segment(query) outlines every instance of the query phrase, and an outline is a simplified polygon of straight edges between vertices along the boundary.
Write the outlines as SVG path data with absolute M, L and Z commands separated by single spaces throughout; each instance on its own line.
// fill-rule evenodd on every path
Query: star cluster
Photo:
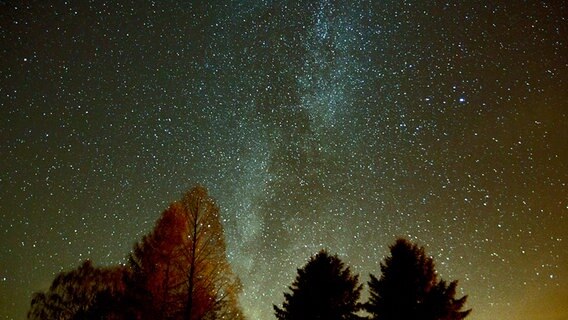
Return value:
M 0 219 L 0 318 L 24 319 L 32 292 L 46 288 L 56 273 L 73 268 L 87 257 L 102 265 L 123 263 L 133 243 L 150 230 L 162 210 L 196 182 L 205 185 L 221 207 L 230 260 L 245 287 L 240 301 L 249 319 L 272 319 L 272 304 L 279 304 L 298 267 L 322 247 L 338 254 L 366 281 L 398 235 L 426 246 L 444 280 L 460 279 L 461 293 L 470 295 L 467 307 L 474 309 L 470 319 L 559 319 L 567 316 L 568 200 L 568 114 L 566 5 L 558 1 L 491 3 L 464 1 L 251 1 L 129 1 L 119 3 L 94 1 L 20 4 L 0 3 Z

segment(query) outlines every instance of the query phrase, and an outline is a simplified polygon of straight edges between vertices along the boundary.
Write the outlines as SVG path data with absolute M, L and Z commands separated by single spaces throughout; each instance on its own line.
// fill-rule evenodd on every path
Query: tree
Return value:
M 134 291 L 146 293 L 138 296 L 141 307 L 145 308 L 145 317 L 149 319 L 161 318 L 172 319 L 242 319 L 242 315 L 237 298 L 241 288 L 239 280 L 233 273 L 226 257 L 226 249 L 221 221 L 218 207 L 208 195 L 205 188 L 198 185 L 185 194 L 181 200 L 172 204 L 162 214 L 153 231 L 140 242 L 135 245 L 129 264 L 134 274 L 135 282 L 142 286 Z
M 404 239 L 397 239 L 394 245 L 390 246 L 391 255 L 385 259 L 384 263 L 380 263 L 381 275 L 380 280 L 371 274 L 369 283 L 370 295 L 369 301 L 366 305 L 366 310 L 372 315 L 371 320 L 417 320 L 421 319 L 434 320 L 456 320 L 465 318 L 471 310 L 461 311 L 465 303 L 467 296 L 455 300 L 457 281 L 451 282 L 448 286 L 444 280 L 438 281 L 432 258 L 425 255 L 424 247 L 419 247 Z
M 273 306 L 277 318 L 281 320 L 313 320 L 317 319 L 328 320 L 350 320 L 361 319 L 355 314 L 360 308 L 358 301 L 362 287 L 358 282 L 358 275 L 352 275 L 350 270 L 336 255 L 331 256 L 327 251 L 323 250 L 314 256 L 310 260 L 302 269 L 298 269 L 298 275 L 290 287 L 291 293 L 284 293 L 285 301 L 282 308 Z
M 124 279 L 127 275 L 127 269 L 121 266 L 117 267 L 95 268 L 90 260 L 85 260 L 81 266 L 74 270 L 60 273 L 53 281 L 47 292 L 37 292 L 33 295 L 30 309 L 27 315 L 28 319 L 57 319 L 61 320 L 72 319 L 124 319 L 128 318 L 130 310 L 122 304 L 125 291 L 125 284 Z

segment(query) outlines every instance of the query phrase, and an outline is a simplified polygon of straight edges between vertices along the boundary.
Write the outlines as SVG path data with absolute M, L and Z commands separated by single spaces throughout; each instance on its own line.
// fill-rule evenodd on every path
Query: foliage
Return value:
M 81 266 L 74 270 L 60 273 L 53 281 L 47 292 L 38 292 L 33 295 L 30 311 L 28 313 L 28 319 L 102 319 L 112 319 L 125 318 L 129 309 L 121 306 L 126 288 L 124 279 L 128 272 L 126 268 L 122 267 L 94 268 L 90 260 L 86 260 Z
M 302 269 L 298 269 L 298 275 L 290 287 L 291 293 L 284 293 L 285 301 L 282 308 L 273 306 L 277 318 L 281 320 L 294 320 L 315 319 L 336 320 L 359 319 L 356 313 L 360 308 L 358 301 L 362 287 L 362 285 L 358 285 L 358 275 L 352 275 L 350 270 L 336 255 L 332 256 L 326 251 L 322 250 L 309 261 Z
M 179 201 L 174 203 L 163 213 L 152 232 L 136 244 L 130 259 L 130 265 L 134 273 L 135 281 L 140 284 L 146 294 L 141 297 L 146 300 L 140 304 L 145 307 L 145 316 L 149 319 L 160 317 L 171 319 L 219 319 L 223 317 L 234 319 L 242 319 L 242 313 L 238 306 L 237 297 L 240 290 L 240 282 L 233 273 L 226 257 L 224 237 L 218 207 L 208 195 L 205 188 L 199 186 L 192 189 Z
M 424 249 L 404 239 L 399 239 L 390 248 L 391 255 L 385 259 L 384 263 L 379 264 L 382 274 L 379 280 L 372 274 L 369 282 L 370 298 L 366 306 L 367 311 L 372 315 L 371 320 L 416 320 L 420 319 L 437 320 L 451 320 L 464 319 L 471 310 L 461 311 L 466 301 L 466 296 L 459 299 L 454 298 L 456 292 L 457 280 L 448 284 L 442 280 L 438 281 L 432 258 L 426 255 Z
M 205 188 L 198 186 L 186 193 L 181 200 L 170 205 L 159 218 L 154 229 L 135 245 L 127 266 L 100 268 L 94 268 L 90 261 L 85 261 L 78 269 L 58 275 L 47 292 L 34 293 L 28 319 L 181 319 L 198 320 L 228 319 L 241 320 L 243 316 L 238 304 L 238 295 L 241 289 L 240 281 L 233 273 L 226 257 L 223 229 L 220 219 L 219 208 L 209 196 Z
M 186 193 L 181 200 L 173 203 L 162 213 L 153 230 L 136 243 L 126 266 L 96 267 L 88 260 L 75 270 L 59 273 L 47 291 L 34 293 L 27 319 L 61 319 L 65 320 L 84 319 L 158 319 L 187 320 L 244 319 L 238 303 L 238 296 L 241 290 L 240 282 L 227 261 L 223 227 L 221 223 L 219 208 L 203 187 L 197 186 Z M 303 268 L 299 269 L 295 280 L 284 295 L 283 307 L 273 306 L 277 320 L 355 320 L 364 319 L 357 314 L 363 308 L 371 315 L 370 320 L 461 320 L 468 316 L 471 310 L 463 311 L 467 296 L 456 298 L 457 280 L 449 283 L 438 279 L 432 258 L 426 255 L 424 249 L 404 239 L 398 239 L 390 248 L 390 255 L 380 264 L 381 278 L 370 275 L 369 287 L 370 299 L 363 307 L 359 302 L 362 287 L 358 280 L 338 257 L 323 250 L 313 256 Z

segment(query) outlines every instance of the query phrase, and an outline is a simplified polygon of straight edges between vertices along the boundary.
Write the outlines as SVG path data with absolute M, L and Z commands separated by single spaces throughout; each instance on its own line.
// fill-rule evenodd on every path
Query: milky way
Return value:
M 212 4 L 195 4 L 191 1 L 123 1 L 119 4 L 91 0 L 72 3 L 15 5 L 0 2 L 0 217 L 0 318 L 24 319 L 33 292 L 47 287 L 58 272 L 76 267 L 87 257 L 100 265 L 123 263 L 133 243 L 150 230 L 163 209 L 197 182 L 206 186 L 221 208 L 230 261 L 245 286 L 240 300 L 248 319 L 272 319 L 272 304 L 282 304 L 284 292 L 308 257 L 324 247 L 337 254 L 367 281 L 369 273 L 379 274 L 378 264 L 398 235 L 425 245 L 443 279 L 460 279 L 461 294 L 469 294 L 470 319 L 559 319 L 568 317 L 568 272 L 568 166 L 567 7 L 559 1 L 503 4 L 427 1 L 302 2 L 288 1 L 216 1 Z

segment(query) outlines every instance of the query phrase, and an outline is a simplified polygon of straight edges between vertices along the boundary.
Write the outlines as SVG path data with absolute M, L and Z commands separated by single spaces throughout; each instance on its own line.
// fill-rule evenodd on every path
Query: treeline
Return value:
M 398 239 L 390 248 L 391 255 L 380 264 L 382 275 L 378 278 L 371 274 L 368 284 L 370 296 L 369 301 L 363 304 L 359 300 L 363 287 L 357 275 L 352 274 L 350 269 L 335 255 L 330 255 L 325 249 L 313 256 L 303 268 L 299 269 L 296 279 L 289 288 L 290 292 L 284 294 L 285 300 L 282 307 L 274 306 L 276 318 L 280 320 L 318 319 L 335 320 L 452 320 L 464 319 L 472 310 L 462 310 L 467 297 L 455 298 L 457 281 L 449 283 L 438 279 L 432 258 L 427 256 L 422 248 L 404 239 Z
M 161 214 L 152 232 L 145 236 L 135 245 L 126 265 L 101 268 L 95 268 L 90 261 L 86 261 L 76 270 L 59 274 L 46 292 L 34 293 L 27 319 L 142 319 L 189 319 L 193 320 L 234 319 L 244 319 L 243 315 L 238 303 L 238 297 L 241 287 L 238 277 L 234 274 L 226 257 L 226 249 L 222 225 L 220 221 L 219 209 L 204 187 L 198 186 L 186 193 L 181 200 L 173 203 Z
M 223 227 L 220 221 L 219 209 L 204 187 L 198 186 L 188 191 L 180 200 L 171 204 L 161 215 L 152 231 L 135 244 L 127 264 L 108 267 L 96 267 L 88 260 L 75 270 L 59 273 L 46 292 L 38 292 L 33 295 L 27 319 L 137 319 L 187 319 L 192 320 L 245 319 L 237 299 L 241 289 L 240 281 L 227 261 Z M 340 259 L 324 250 L 313 256 L 303 268 L 299 269 L 297 277 L 289 288 L 291 292 L 284 293 L 283 307 L 273 306 L 276 318 L 282 320 L 320 319 L 325 320 L 358 320 L 363 319 L 392 320 L 455 320 L 465 318 L 471 310 L 462 311 L 466 298 L 455 298 L 457 282 L 448 283 L 437 279 L 432 258 L 426 256 L 423 249 L 403 239 L 399 239 L 390 247 L 391 253 L 380 266 L 382 274 L 379 278 L 372 275 L 369 282 L 370 298 L 365 304 L 359 301 L 362 288 L 357 275 L 353 275 Z

